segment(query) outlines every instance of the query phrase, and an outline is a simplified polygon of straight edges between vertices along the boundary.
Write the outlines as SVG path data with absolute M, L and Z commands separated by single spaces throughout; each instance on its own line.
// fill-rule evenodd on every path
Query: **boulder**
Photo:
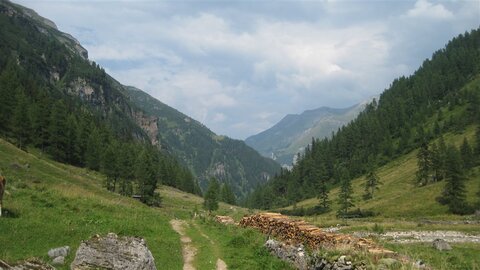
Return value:
M 47 264 L 40 260 L 35 258 L 32 258 L 18 263 L 10 268 L 6 268 L 6 269 L 13 270 L 55 270 L 55 268 L 48 264 Z
M 438 250 L 441 251 L 447 251 L 452 249 L 452 248 L 445 240 L 441 239 L 435 239 L 433 242 L 433 247 Z
M 55 258 L 52 261 L 52 265 L 64 265 L 65 263 L 65 257 L 61 256 L 59 256 Z
M 108 235 L 102 237 L 97 235 L 86 241 L 82 242 L 76 253 L 75 258 L 71 265 L 71 270 L 104 269 L 118 269 L 141 270 L 156 270 L 154 259 L 150 251 L 147 247 L 145 240 L 137 237 L 120 237 L 110 232 Z
M 65 247 L 60 247 L 52 249 L 51 248 L 48 252 L 48 256 L 52 259 L 62 256 L 62 257 L 66 257 L 68 254 L 70 250 L 70 247 L 68 246 L 63 246 Z

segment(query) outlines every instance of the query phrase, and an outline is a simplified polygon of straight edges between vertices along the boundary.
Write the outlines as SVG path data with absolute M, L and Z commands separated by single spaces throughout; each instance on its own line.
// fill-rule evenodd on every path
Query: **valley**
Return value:
M 7 0 L 0 0 L 0 270 L 177 269 L 192 270 L 225 269 L 266 270 L 286 269 L 317 270 L 417 269 L 480 269 L 480 77 L 480 27 L 454 36 L 409 74 L 403 62 L 380 67 L 402 73 L 380 95 L 363 102 L 370 94 L 368 78 L 391 74 L 371 67 L 373 75 L 353 71 L 369 60 L 335 59 L 316 54 L 318 49 L 329 54 L 341 48 L 342 55 L 359 45 L 382 50 L 382 42 L 337 42 L 322 46 L 314 42 L 307 48 L 300 42 L 276 39 L 280 34 L 259 38 L 246 30 L 236 29 L 234 34 L 224 36 L 237 16 L 218 18 L 214 13 L 231 9 L 214 5 L 212 14 L 199 12 L 200 20 L 196 21 L 182 13 L 183 5 L 175 6 L 174 25 L 158 21 L 151 29 L 142 24 L 93 37 L 94 28 L 73 27 L 86 42 L 85 47 L 73 36 L 60 30 L 54 22 L 37 14 L 34 10 Z M 96 44 L 101 38 L 144 26 L 159 38 L 147 46 L 131 38 L 132 50 Z M 334 104 L 358 104 L 340 109 L 324 106 L 295 115 L 289 114 L 270 128 L 258 133 L 260 127 L 269 127 L 284 109 L 269 113 L 270 108 L 311 108 L 327 102 Z M 133 18 L 151 19 L 147 10 L 128 1 L 111 4 Z M 204 122 L 236 132 L 231 134 L 257 133 L 243 141 L 213 132 Z M 290 27 L 263 17 L 250 26 L 264 25 L 258 31 L 270 30 L 272 25 L 288 32 Z M 249 55 L 250 46 L 257 41 L 276 40 L 267 43 L 268 53 Z M 192 112 L 199 120 L 159 100 L 159 96 Z M 120 83 L 119 79 L 148 87 L 149 92 Z M 241 50 L 240 58 L 227 56 L 230 50 Z M 90 59 L 87 46 L 105 67 Z M 152 8 L 172 7 L 168 0 L 164 5 L 152 4 Z M 172 47 L 155 50 L 158 42 Z M 156 75 L 154 79 L 143 77 L 143 72 Z M 239 69 L 248 81 L 237 78 Z M 261 96 L 263 104 L 250 104 Z M 306 26 L 294 25 L 295 33 Z M 243 95 L 248 91 L 255 92 L 250 98 Z M 242 38 L 229 45 L 235 35 Z M 43 7 L 51 2 L 34 2 Z

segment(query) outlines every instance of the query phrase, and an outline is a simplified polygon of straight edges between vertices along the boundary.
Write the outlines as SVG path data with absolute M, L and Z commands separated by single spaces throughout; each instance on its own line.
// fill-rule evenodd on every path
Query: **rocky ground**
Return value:
M 379 238 L 383 240 L 390 241 L 398 243 L 413 243 L 428 242 L 432 242 L 437 239 L 442 239 L 447 242 L 452 243 L 480 243 L 480 235 L 472 235 L 457 231 L 393 231 L 391 232 L 386 232 L 381 234 L 370 232 L 355 232 L 353 235 L 357 237 L 367 237 L 365 238 L 374 237 Z

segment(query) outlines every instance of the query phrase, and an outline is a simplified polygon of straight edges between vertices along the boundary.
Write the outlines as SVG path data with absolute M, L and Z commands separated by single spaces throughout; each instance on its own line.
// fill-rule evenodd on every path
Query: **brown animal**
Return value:
M 0 176 L 0 218 L 2 215 L 2 204 L 3 196 L 5 189 L 6 183 L 6 179 L 2 176 Z

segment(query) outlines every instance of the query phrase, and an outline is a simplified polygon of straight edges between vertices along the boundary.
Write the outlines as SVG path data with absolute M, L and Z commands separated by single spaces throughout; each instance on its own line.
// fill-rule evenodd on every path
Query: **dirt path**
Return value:
M 201 236 L 208 240 L 212 246 L 216 255 L 219 256 L 219 252 L 220 253 L 217 246 L 213 240 L 201 230 L 201 228 L 196 224 L 198 223 L 193 222 L 193 224 L 194 226 Z M 227 270 L 228 268 L 226 264 L 222 259 L 218 258 L 216 262 L 216 270 Z
M 183 270 L 196 270 L 192 263 L 193 263 L 194 258 L 197 251 L 195 247 L 191 244 L 191 238 L 187 237 L 184 230 L 185 222 L 181 220 L 171 220 L 170 223 L 173 229 L 181 236 L 182 248 L 182 252 L 184 261 L 184 265 Z

